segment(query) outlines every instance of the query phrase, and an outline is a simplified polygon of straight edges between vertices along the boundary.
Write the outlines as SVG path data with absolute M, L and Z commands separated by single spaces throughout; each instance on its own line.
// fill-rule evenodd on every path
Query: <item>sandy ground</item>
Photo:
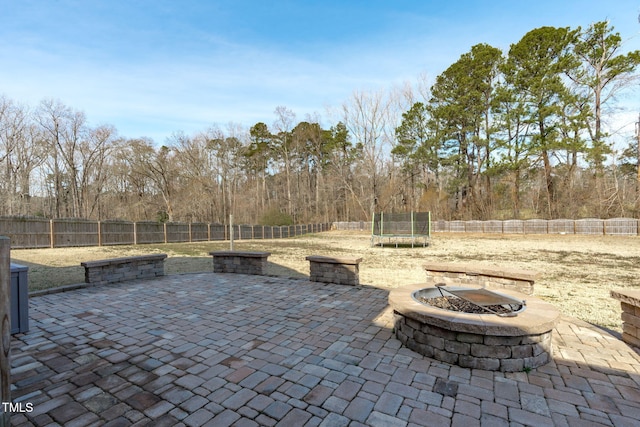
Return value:
M 535 285 L 535 295 L 555 305 L 565 314 L 617 332 L 621 331 L 619 302 L 610 297 L 610 290 L 620 288 L 640 288 L 640 237 L 554 235 L 501 235 L 438 233 L 432 238 L 429 247 L 371 247 L 369 233 L 334 231 L 319 234 L 280 240 L 248 241 L 235 241 L 235 250 L 258 250 L 271 252 L 269 274 L 286 277 L 308 277 L 309 267 L 305 257 L 312 254 L 357 257 L 363 258 L 360 268 L 360 283 L 378 287 L 389 288 L 424 281 L 426 276 L 421 266 L 426 262 L 461 262 L 521 269 L 542 273 Z M 83 261 L 157 252 L 168 253 L 165 272 L 171 274 L 213 270 L 209 251 L 229 248 L 229 243 L 206 243 L 22 250 L 12 250 L 12 261 L 29 266 L 30 289 L 34 290 L 84 282 L 84 271 L 78 264 Z

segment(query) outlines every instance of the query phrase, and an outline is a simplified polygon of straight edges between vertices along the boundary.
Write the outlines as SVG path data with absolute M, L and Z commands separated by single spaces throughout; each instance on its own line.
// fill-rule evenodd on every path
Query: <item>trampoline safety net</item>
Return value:
M 430 212 L 419 212 L 387 213 L 381 212 L 374 214 L 372 224 L 372 245 L 379 243 L 383 246 L 385 241 L 391 243 L 395 242 L 398 247 L 398 242 L 407 239 L 411 239 L 412 248 L 416 242 L 422 242 L 423 246 L 426 246 L 430 235 Z

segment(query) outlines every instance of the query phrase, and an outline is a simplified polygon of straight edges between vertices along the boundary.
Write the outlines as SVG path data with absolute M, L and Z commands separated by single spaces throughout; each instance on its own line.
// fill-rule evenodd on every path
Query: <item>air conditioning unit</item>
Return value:
M 11 334 L 28 332 L 29 328 L 28 305 L 28 267 L 18 264 L 10 263 L 11 279 L 11 316 L 10 320 Z

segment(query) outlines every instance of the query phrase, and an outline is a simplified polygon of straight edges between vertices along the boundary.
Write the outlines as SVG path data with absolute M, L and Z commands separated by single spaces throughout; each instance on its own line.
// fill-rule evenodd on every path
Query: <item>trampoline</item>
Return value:
M 421 212 L 387 213 L 381 212 L 373 214 L 372 227 L 371 247 L 378 244 L 383 247 L 385 243 L 394 244 L 397 248 L 399 243 L 410 242 L 412 248 L 417 244 L 421 243 L 423 247 L 428 246 L 431 230 L 430 212 Z

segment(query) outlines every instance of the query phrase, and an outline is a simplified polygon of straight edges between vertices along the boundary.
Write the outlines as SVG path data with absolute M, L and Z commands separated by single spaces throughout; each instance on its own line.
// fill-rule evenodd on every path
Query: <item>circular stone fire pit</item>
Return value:
M 526 305 L 517 310 L 514 316 L 499 316 L 495 314 L 467 313 L 440 308 L 420 302 L 418 297 L 425 298 L 434 298 L 442 295 L 437 287 L 423 284 L 416 284 L 393 289 L 389 295 L 389 302 L 394 312 L 396 337 L 409 348 L 419 353 L 437 360 L 464 367 L 495 371 L 512 372 L 521 371 L 541 366 L 551 361 L 552 351 L 551 339 L 553 329 L 560 315 L 559 311 L 550 304 L 529 295 L 525 295 L 509 290 L 501 290 L 495 294 L 527 301 Z M 444 290 L 465 290 L 470 288 L 447 286 Z

